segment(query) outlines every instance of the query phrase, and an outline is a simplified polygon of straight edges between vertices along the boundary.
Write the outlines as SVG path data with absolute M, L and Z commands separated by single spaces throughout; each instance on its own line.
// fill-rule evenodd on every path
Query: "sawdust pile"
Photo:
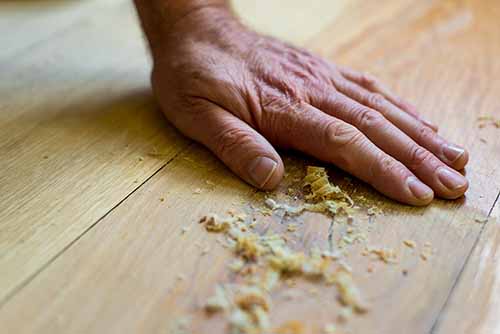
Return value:
M 215 214 L 208 215 L 199 220 L 207 232 L 225 235 L 225 241 L 236 257 L 234 262 L 228 268 L 243 277 L 241 283 L 216 286 L 214 295 L 208 299 L 204 307 L 208 314 L 221 313 L 227 316 L 231 333 L 251 334 L 268 333 L 271 329 L 269 314 L 272 307 L 270 291 L 291 278 L 302 278 L 320 284 L 334 286 L 337 290 L 339 300 L 345 308 L 346 313 L 363 313 L 369 310 L 369 306 L 356 286 L 348 266 L 338 260 L 338 256 L 328 251 L 315 248 L 306 253 L 292 250 L 287 244 L 287 236 L 275 234 L 260 235 L 249 228 L 245 214 L 233 214 L 222 218 Z M 298 207 L 292 207 L 285 204 L 279 204 L 269 198 L 264 202 L 269 210 L 284 210 L 286 215 L 298 215 L 305 211 L 319 212 L 328 215 L 340 214 L 350 217 L 354 204 L 351 198 L 338 187 L 330 183 L 325 169 L 320 167 L 308 167 L 303 183 L 308 202 Z
M 272 292 L 281 287 L 285 288 L 294 286 L 297 279 L 307 280 L 313 284 L 330 287 L 336 291 L 338 301 L 342 307 L 339 316 L 340 320 L 346 320 L 353 315 L 367 313 L 370 308 L 362 293 L 356 285 L 350 268 L 343 257 L 346 247 L 357 242 L 366 241 L 366 236 L 355 229 L 354 218 L 361 208 L 355 204 L 352 198 L 340 188 L 330 182 L 326 170 L 321 167 L 308 166 L 299 193 L 304 194 L 305 202 L 297 206 L 281 203 L 271 198 L 266 198 L 260 212 L 267 216 L 279 211 L 285 216 L 297 216 L 307 211 L 324 214 L 345 227 L 345 232 L 336 244 L 336 250 L 315 248 L 304 251 L 296 251 L 289 246 L 289 237 L 285 234 L 297 232 L 297 224 L 288 224 L 285 233 L 268 232 L 261 234 L 257 233 L 255 227 L 260 223 L 251 219 L 244 214 L 231 211 L 226 215 L 209 214 L 200 219 L 199 223 L 208 233 L 217 234 L 219 243 L 231 250 L 235 257 L 227 268 L 238 278 L 233 282 L 217 285 L 213 294 L 203 306 L 207 315 L 220 314 L 227 320 L 231 334 L 298 333 L 303 333 L 303 325 L 298 321 L 292 320 L 279 327 L 274 327 L 270 320 L 270 313 L 273 309 Z M 399 262 L 397 252 L 390 248 L 367 246 L 361 255 L 373 257 L 388 265 Z M 363 211 L 366 216 L 371 217 L 380 213 L 380 209 L 372 206 Z M 430 245 L 425 245 L 420 257 L 425 260 L 433 253 Z M 332 322 L 324 325 L 323 333 L 334 333 L 336 326 Z M 403 244 L 408 248 L 413 249 L 417 246 L 413 240 L 404 240 Z M 289 188 L 287 197 L 297 193 L 296 189 Z M 367 272 L 373 272 L 373 267 L 371 263 Z

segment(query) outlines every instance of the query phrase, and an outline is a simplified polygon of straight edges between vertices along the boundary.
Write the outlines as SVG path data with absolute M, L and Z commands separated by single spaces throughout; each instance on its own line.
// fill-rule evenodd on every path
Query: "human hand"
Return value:
M 451 200 L 462 196 L 468 187 L 468 182 L 457 170 L 463 169 L 468 160 L 468 153 L 462 148 L 449 143 L 437 134 L 437 128 L 421 119 L 413 107 L 392 93 L 374 78 L 330 63 L 307 52 L 271 38 L 260 35 L 242 25 L 229 11 L 218 8 L 206 8 L 189 14 L 177 22 L 167 36 L 162 37 L 161 45 L 156 45 L 153 52 L 154 66 L 152 77 L 153 89 L 165 115 L 182 133 L 208 147 L 233 171 L 250 184 L 268 190 L 277 186 L 284 174 L 283 162 L 274 147 L 296 149 L 337 166 L 370 184 L 388 197 L 413 205 L 427 205 L 435 195 Z

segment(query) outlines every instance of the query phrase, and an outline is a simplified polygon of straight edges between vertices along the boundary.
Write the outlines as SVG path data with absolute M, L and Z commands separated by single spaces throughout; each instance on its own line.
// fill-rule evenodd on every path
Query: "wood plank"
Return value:
M 374 307 L 367 315 L 350 320 L 343 329 L 350 332 L 377 333 L 423 333 L 431 329 L 478 236 L 481 226 L 473 221 L 489 210 L 500 189 L 498 170 L 497 130 L 493 128 L 477 129 L 475 118 L 482 113 L 495 114 L 499 111 L 494 78 L 498 76 L 497 51 L 492 42 L 496 35 L 491 32 L 495 8 L 493 3 L 461 2 L 448 8 L 450 3 L 435 1 L 409 4 L 405 12 L 419 13 L 400 17 L 397 26 L 380 21 L 381 30 L 369 28 L 373 36 L 337 50 L 329 57 L 379 74 L 402 94 L 415 100 L 428 116 L 442 125 L 445 135 L 469 148 L 473 157 L 488 157 L 488 159 L 473 159 L 467 173 L 473 184 L 465 200 L 453 202 L 438 201 L 426 209 L 409 209 L 385 200 L 356 183 L 350 188 L 368 197 L 370 203 L 382 202 L 386 212 L 372 223 L 360 222 L 360 228 L 369 233 L 369 244 L 395 248 L 401 258 L 398 265 L 387 265 L 375 261 L 375 274 L 365 271 L 371 261 L 360 255 L 363 243 L 352 246 L 347 260 L 353 267 L 356 280 Z M 169 164 L 74 244 L 0 310 L 0 322 L 12 333 L 102 332 L 166 332 L 181 315 L 192 314 L 193 326 L 201 332 L 215 332 L 225 324 L 216 317 L 209 321 L 201 317 L 198 306 L 211 294 L 216 283 L 232 280 L 225 266 L 232 256 L 196 224 L 199 217 L 211 211 L 222 212 L 231 207 L 250 209 L 240 202 L 255 204 L 262 200 L 251 189 L 233 176 L 203 149 L 195 146 Z M 317 297 L 307 294 L 308 284 L 298 285 L 303 295 L 293 303 L 285 301 L 282 290 L 275 294 L 272 318 L 276 325 L 293 318 L 307 322 L 308 329 L 317 331 L 320 325 L 335 320 L 339 310 L 334 289 L 322 287 Z M 311 214 L 298 219 L 308 229 L 299 235 L 301 248 L 324 243 L 329 222 L 325 217 Z M 285 160 L 292 179 L 300 172 L 304 160 Z M 418 256 L 424 242 L 431 242 L 435 252 L 426 262 Z M 419 247 L 414 251 L 401 245 L 404 239 L 414 239 Z M 465 12 L 478 19 L 453 24 Z M 330 40 L 332 33 L 325 30 L 318 39 Z M 409 37 L 419 37 L 416 45 L 407 42 Z M 355 17 L 354 12 L 347 11 L 339 17 Z M 217 184 L 214 188 L 207 188 L 206 179 Z M 184 226 L 192 228 L 188 234 L 180 234 Z M 201 255 L 204 246 L 210 246 L 211 252 Z M 185 274 L 187 280 L 177 280 L 177 273 Z M 192 195 L 197 187 L 203 190 L 200 195 Z M 334 173 L 336 180 L 342 180 L 342 174 Z M 408 270 L 408 276 L 402 275 L 402 269 Z M 278 193 L 286 191 L 285 183 Z
M 500 215 L 500 204 L 498 201 L 495 209 L 483 230 L 480 239 L 473 252 L 447 305 L 437 322 L 433 333 L 468 333 L 487 334 L 499 332 L 500 321 L 498 317 L 500 288 L 500 227 L 498 219 Z
M 233 256 L 197 223 L 199 218 L 209 212 L 223 212 L 231 208 L 251 210 L 241 202 L 257 205 L 261 200 L 252 189 L 241 182 L 203 149 L 197 146 L 173 161 L 57 259 L 33 281 L 0 310 L 0 320 L 9 332 L 23 333 L 102 332 L 115 333 L 132 332 L 162 333 L 175 326 L 179 317 L 191 316 L 193 332 L 219 332 L 226 324 L 218 318 L 207 319 L 200 312 L 200 305 L 211 295 L 216 284 L 235 280 L 226 268 Z M 360 255 L 364 243 L 350 248 L 348 260 L 353 267 L 355 279 L 375 308 L 366 316 L 352 320 L 345 326 L 353 331 L 392 332 L 404 324 L 407 333 L 419 333 L 428 328 L 440 307 L 436 300 L 452 279 L 466 251 L 448 252 L 452 244 L 469 245 L 477 235 L 468 225 L 474 213 L 465 209 L 457 210 L 457 204 L 441 203 L 427 209 L 408 209 L 395 204 L 386 206 L 387 213 L 370 224 L 363 222 L 360 228 L 368 234 L 372 245 L 396 248 L 400 258 L 400 265 L 385 265 L 375 260 L 375 274 L 365 271 L 371 261 Z M 317 296 L 308 294 L 309 284 L 300 282 L 295 290 L 300 296 L 293 302 L 287 301 L 284 289 L 275 293 L 273 301 L 273 323 L 280 324 L 291 319 L 303 320 L 309 329 L 318 329 L 323 323 L 335 321 L 339 311 L 334 288 L 321 287 Z M 299 247 L 309 248 L 327 243 L 329 220 L 315 213 L 296 220 L 306 229 L 298 237 Z M 437 251 L 427 263 L 419 259 L 422 243 L 431 241 Z M 403 239 L 414 239 L 420 247 L 415 251 L 404 248 Z M 300 167 L 304 162 L 287 159 L 287 167 Z M 354 188 L 367 197 L 378 197 L 364 191 L 360 184 Z M 405 314 L 394 311 L 388 314 L 385 310 L 404 306 Z M 279 228 L 279 217 L 274 217 L 270 224 Z M 408 278 L 401 275 L 402 268 L 409 271 Z M 206 179 L 216 184 L 214 188 L 207 186 Z M 334 240 L 343 233 L 340 226 Z M 201 254 L 207 246 L 210 250 L 207 255 Z M 187 234 L 182 233 L 183 227 L 190 229 Z M 201 195 L 193 194 L 200 187 Z M 186 280 L 177 279 L 180 273 Z M 284 183 L 280 191 L 287 191 Z M 439 265 L 440 271 L 432 270 Z
M 156 110 L 149 89 L 149 66 L 147 54 L 130 3 L 124 6 L 90 17 L 72 30 L 60 35 L 51 42 L 29 50 L 29 52 L 10 61 L 0 63 L 1 82 L 0 88 L 0 199 L 0 301 L 5 299 L 53 258 L 154 173 L 187 144 L 164 120 L 163 116 Z M 152 157 L 147 154 L 155 149 L 162 153 L 160 157 Z M 112 31 L 117 25 L 123 34 L 102 33 Z
M 351 2 L 346 0 L 329 1 L 319 0 L 309 0 L 306 6 L 302 0 L 288 0 L 285 7 L 282 1 L 272 0 L 249 1 L 243 0 L 236 0 L 232 2 L 233 7 L 243 20 L 243 21 L 262 33 L 269 34 L 276 37 L 298 45 L 302 45 L 308 41 L 333 22 L 337 21 L 339 13 Z
M 51 36 L 73 24 L 77 21 L 87 16 L 92 12 L 100 11 L 125 0 L 98 0 L 76 1 L 47 0 L 41 1 L 11 1 L 0 1 L 0 31 L 2 31 L 0 38 L 0 59 L 8 60 L 8 56 L 16 53 L 38 42 L 50 39 Z
M 130 0 L 120 7 L 115 6 L 122 0 L 108 0 L 71 3 L 52 1 L 32 3 L 1 2 L 0 29 L 8 33 L 2 35 L 0 57 L 6 59 L 0 66 L 3 79 L 0 83 L 1 111 L 0 118 L 1 142 L 0 209 L 0 265 L 0 304 L 31 278 L 49 262 L 162 166 L 188 143 L 163 120 L 155 108 L 149 89 L 149 64 Z M 257 27 L 266 21 L 246 14 L 251 2 L 236 2 L 237 10 Z M 29 47 L 25 53 L 15 53 L 45 38 L 49 41 Z M 147 154 L 155 149 L 163 155 L 153 158 Z M 322 25 L 317 22 L 309 26 L 320 29 Z

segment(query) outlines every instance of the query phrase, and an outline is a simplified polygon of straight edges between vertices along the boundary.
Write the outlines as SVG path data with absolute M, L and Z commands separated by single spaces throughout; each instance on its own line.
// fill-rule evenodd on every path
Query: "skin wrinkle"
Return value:
M 186 13 L 167 34 L 149 17 L 158 5 L 175 3 L 176 8 L 199 6 L 204 0 L 151 0 L 156 4 L 150 6 L 144 1 L 137 0 L 140 17 L 153 50 L 153 64 L 152 84 L 156 98 L 168 119 L 185 134 L 207 146 L 236 173 L 249 183 L 259 186 L 264 180 L 266 189 L 271 189 L 279 183 L 284 173 L 283 162 L 274 147 L 295 149 L 332 163 L 372 184 L 377 189 L 394 199 L 416 205 L 428 204 L 433 194 L 424 200 L 413 197 L 406 183 L 406 177 L 416 175 L 434 188 L 437 194 L 447 198 L 461 197 L 467 187 L 447 192 L 436 181 L 435 168 L 446 167 L 442 147 L 445 142 L 430 128 L 419 120 L 410 104 L 397 97 L 370 76 L 337 66 L 304 50 L 270 37 L 261 35 L 245 27 L 234 15 L 228 7 L 207 7 Z M 267 157 L 277 163 L 273 174 L 255 176 L 244 167 L 252 165 L 257 157 Z M 421 148 L 430 158 L 417 165 L 412 165 L 411 153 Z M 227 3 L 214 0 L 210 3 Z

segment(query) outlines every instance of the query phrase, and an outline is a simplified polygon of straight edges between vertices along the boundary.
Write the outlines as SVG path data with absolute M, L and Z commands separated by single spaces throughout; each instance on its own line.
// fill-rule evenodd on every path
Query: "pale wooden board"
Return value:
M 212 294 L 215 284 L 233 280 L 226 266 L 233 256 L 217 242 L 217 236 L 206 233 L 197 222 L 202 215 L 211 212 L 223 213 L 230 208 L 249 211 L 246 203 L 262 205 L 262 200 L 252 188 L 243 184 L 201 147 L 196 146 L 175 159 L 57 259 L 33 281 L 16 295 L 0 312 L 0 321 L 10 333 L 61 333 L 65 332 L 108 333 L 164 333 L 174 326 L 180 317 L 191 316 L 194 332 L 215 333 L 222 331 L 226 323 L 217 318 L 207 319 L 199 312 L 203 301 Z M 353 266 L 356 280 L 374 309 L 365 316 L 353 319 L 346 326 L 356 332 L 391 333 L 404 324 L 407 333 L 421 333 L 430 328 L 454 277 L 476 236 L 479 225 L 472 222 L 475 213 L 465 209 L 457 210 L 457 203 L 440 203 L 430 208 L 409 210 L 399 205 L 386 205 L 388 212 L 371 223 L 360 221 L 363 230 L 371 229 L 369 244 L 395 248 L 399 253 L 401 264 L 388 266 L 374 260 L 375 273 L 367 274 L 368 259 L 360 255 L 362 245 L 351 248 L 348 260 Z M 286 301 L 282 289 L 275 294 L 272 317 L 277 325 L 294 318 L 304 321 L 310 329 L 318 329 L 323 324 L 335 320 L 339 310 L 334 288 L 319 289 L 319 296 L 310 296 L 308 284 L 299 284 L 296 290 L 301 296 L 294 302 Z M 298 237 L 298 247 L 325 246 L 328 233 L 329 219 L 316 214 L 309 214 L 295 220 L 304 226 Z M 427 262 L 420 260 L 419 253 L 424 242 L 431 242 L 436 252 Z M 290 177 L 301 176 L 301 164 L 287 159 L 287 167 L 296 166 Z M 403 239 L 413 239 L 420 245 L 414 252 L 401 244 Z M 270 226 L 279 229 L 279 217 L 274 217 Z M 402 269 L 410 270 L 407 278 L 402 275 Z M 207 186 L 206 180 L 216 183 L 216 187 Z M 201 255 L 206 246 L 210 249 L 209 254 Z M 449 252 L 457 243 L 464 246 Z M 182 227 L 188 227 L 189 231 L 183 235 Z M 357 191 L 364 193 L 362 186 L 356 186 Z M 200 187 L 202 194 L 193 194 Z M 180 273 L 186 280 L 177 279 Z
M 148 57 L 130 4 L 88 18 L 71 30 L 60 35 L 51 43 L 43 44 L 8 62 L 0 63 L 2 78 L 0 86 L 0 220 L 0 302 L 12 293 L 93 224 L 155 172 L 188 143 L 165 122 L 161 113 L 156 110 L 149 88 L 149 68 Z M 161 158 L 147 156 L 155 148 L 164 154 Z M 109 33 L 119 26 L 122 34 Z
M 26 2 L 7 1 L 1 3 L 0 27 L 5 33 L 1 35 L 0 66 L 2 77 L 0 84 L 0 123 L 1 135 L 0 216 L 2 223 L 0 227 L 0 305 L 48 263 L 163 165 L 188 143 L 163 120 L 156 108 L 149 91 L 149 63 L 131 1 L 108 0 L 77 2 L 52 1 Z M 268 27 L 268 22 L 257 17 L 250 18 L 256 26 Z M 162 153 L 161 157 L 152 158 L 147 154 L 155 149 Z M 237 8 L 250 8 L 250 2 L 236 2 Z M 273 20 L 276 26 L 282 27 L 286 17 L 281 17 L 283 21 Z M 312 27 L 320 30 L 321 24 L 315 23 Z M 247 17 L 243 9 L 241 16 Z
M 14 0 L 4 0 L 0 2 L 0 30 L 2 33 L 0 36 L 0 58 L 4 61 L 8 61 L 8 56 L 13 55 L 25 48 L 40 42 L 44 42 L 50 39 L 54 35 L 63 30 L 77 21 L 116 4 L 128 0 L 91 0 L 79 1 L 57 0 L 35 0 L 31 1 L 27 0 L 22 1 Z
M 338 19 L 338 16 L 342 11 L 351 1 L 345 0 L 328 1 L 320 0 L 309 0 L 306 5 L 303 0 L 287 0 L 286 5 L 282 1 L 274 0 L 260 0 L 254 1 L 240 0 L 232 1 L 233 7 L 243 20 L 245 22 L 259 31 L 293 43 L 301 45 L 305 43 L 315 36 L 323 29 Z
M 183 222 L 192 223 L 207 211 L 224 210 L 236 197 L 256 201 L 251 189 L 232 176 L 204 150 L 195 147 L 184 155 L 201 165 L 193 168 L 193 163 L 182 158 L 175 159 L 166 167 L 79 240 L 14 297 L 0 312 L 0 321 L 10 331 L 18 333 L 97 332 L 165 332 L 178 315 L 186 310 L 194 312 L 196 305 L 212 292 L 216 281 L 225 279 L 224 263 L 230 255 L 195 225 L 185 240 L 178 238 Z M 375 223 L 372 238 L 388 246 L 401 247 L 401 239 L 411 237 L 420 243 L 430 240 L 438 250 L 428 263 L 420 264 L 415 254 L 405 253 L 403 265 L 385 268 L 381 265 L 372 276 L 362 272 L 366 265 L 363 258 L 353 260 L 359 283 L 377 308 L 364 318 L 348 323 L 350 327 L 362 332 L 399 331 L 420 333 L 432 326 L 453 285 L 478 234 L 480 225 L 473 223 L 473 218 L 488 211 L 498 191 L 498 154 L 495 150 L 495 129 L 485 129 L 478 133 L 473 122 L 477 113 L 495 111 L 494 89 L 466 90 L 466 83 L 476 76 L 472 71 L 454 75 L 454 66 L 475 65 L 481 70 L 477 76 L 483 79 L 477 85 L 484 83 L 489 75 L 494 76 L 497 70 L 490 57 L 497 52 L 492 48 L 482 56 L 483 46 L 492 44 L 484 40 L 477 42 L 468 24 L 458 33 L 444 34 L 438 40 L 447 52 L 440 49 L 429 52 L 420 44 L 413 49 L 404 43 L 395 43 L 423 30 L 422 40 L 435 35 L 427 33 L 425 21 L 436 22 L 428 2 L 416 13 L 423 13 L 422 22 L 414 22 L 410 15 L 399 25 L 390 27 L 372 35 L 374 40 L 364 39 L 335 53 L 325 52 L 330 58 L 338 57 L 342 61 L 380 74 L 400 92 L 418 101 L 425 113 L 435 120 L 444 119 L 448 122 L 446 134 L 458 142 L 468 143 L 473 156 L 487 156 L 489 160 L 476 160 L 467 171 L 474 184 L 464 203 L 437 204 L 428 209 L 424 217 L 421 210 L 395 212 Z M 335 317 L 336 303 L 332 303 L 334 291 L 325 293 L 326 301 L 307 298 L 286 307 L 277 307 L 280 311 L 273 314 L 277 322 L 295 315 L 317 322 Z M 313 236 L 305 239 L 321 242 L 328 222 L 318 217 L 305 216 L 306 222 L 313 222 Z M 393 44 L 400 59 L 418 59 L 421 64 L 403 72 L 401 66 L 406 63 L 384 53 L 380 46 Z M 215 189 L 193 197 L 193 188 L 204 187 L 204 178 L 210 178 L 219 185 Z M 200 258 L 194 241 L 200 239 L 212 245 L 213 253 Z M 460 57 L 460 50 L 470 44 L 476 46 L 474 57 Z M 473 101 L 476 114 L 457 115 L 456 109 L 463 110 Z M 435 92 L 444 91 L 443 87 L 455 87 L 444 101 Z M 174 271 L 185 273 L 190 279 L 183 282 L 176 281 Z M 401 270 L 403 266 L 411 269 L 408 277 L 402 279 Z M 331 40 L 331 32 L 325 31 L 318 39 Z M 170 205 L 166 187 L 176 193 Z M 356 17 L 351 10 L 339 17 Z M 443 73 L 434 73 L 437 60 Z M 489 17 L 485 10 L 473 14 Z M 487 140 L 486 145 L 478 141 L 479 135 Z M 387 309 L 397 309 L 388 316 Z M 168 199 L 164 202 L 157 200 L 163 196 Z M 449 51 L 455 51 L 450 62 Z M 467 37 L 457 41 L 456 35 Z M 460 204 L 462 208 L 451 211 Z
M 495 210 L 486 225 L 477 244 L 451 297 L 440 317 L 433 333 L 464 333 L 487 334 L 497 333 L 500 327 L 500 320 L 498 316 L 498 311 L 500 307 L 500 227 L 498 219 L 500 212 L 498 201 Z

